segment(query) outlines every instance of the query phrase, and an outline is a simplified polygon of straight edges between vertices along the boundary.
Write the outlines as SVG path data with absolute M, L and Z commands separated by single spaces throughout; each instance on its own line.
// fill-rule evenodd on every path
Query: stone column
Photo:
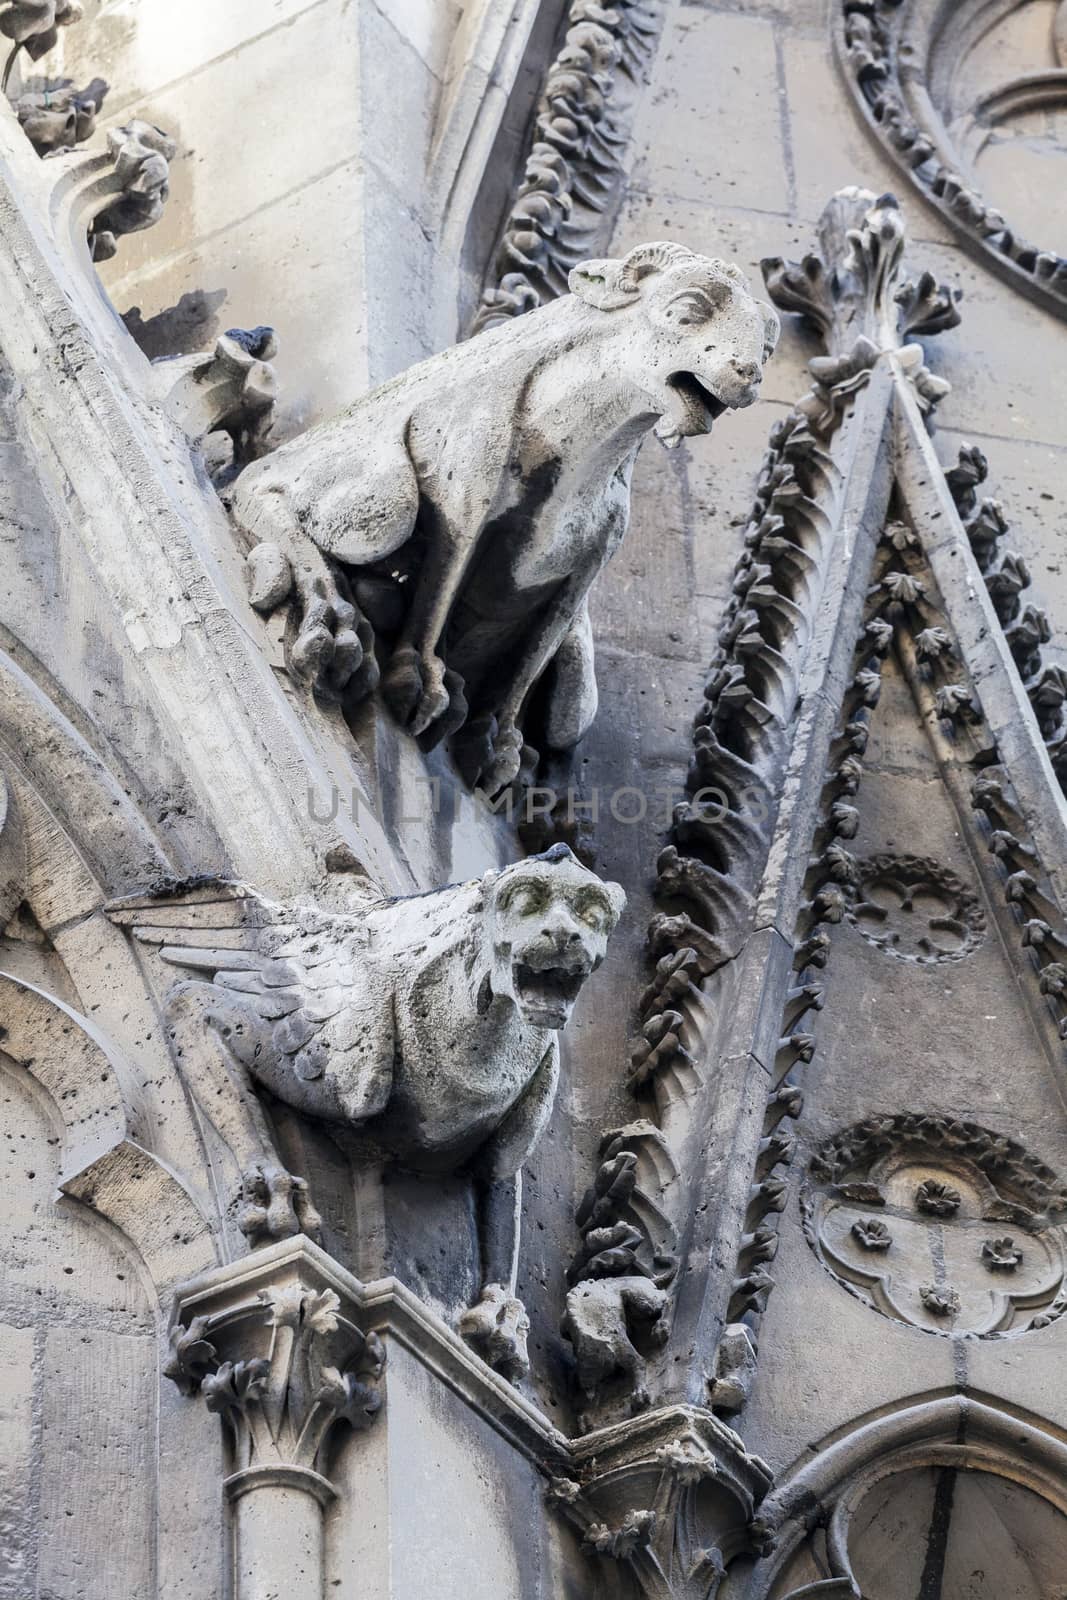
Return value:
M 327 1435 L 340 1420 L 359 1430 L 370 1426 L 382 1402 L 376 1385 L 385 1361 L 379 1336 L 358 1326 L 358 1284 L 347 1294 L 343 1279 L 325 1269 L 320 1254 L 297 1248 L 263 1250 L 179 1289 L 166 1374 L 187 1394 L 199 1393 L 228 1429 L 233 1468 L 222 1486 L 232 1512 L 234 1600 L 323 1600 L 323 1515 L 337 1491 L 322 1470 Z

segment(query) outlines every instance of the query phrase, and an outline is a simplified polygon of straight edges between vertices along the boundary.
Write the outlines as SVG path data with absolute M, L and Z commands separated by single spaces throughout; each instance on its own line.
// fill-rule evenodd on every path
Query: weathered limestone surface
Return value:
M 0 1600 L 315 1600 L 351 1590 L 378 1600 L 787 1600 L 810 1591 L 879 1600 L 1058 1600 L 1065 1564 L 1067 847 L 1064 637 L 1061 263 L 1013 251 L 974 196 L 1054 252 L 1060 235 L 1063 7 L 959 4 L 923 71 L 960 185 L 900 160 L 900 128 L 856 115 L 885 88 L 873 24 L 930 31 L 934 1 L 709 0 L 432 3 L 428 0 L 91 1 L 9 0 L 0 33 L 43 41 L 17 53 L 0 127 L 0 1165 Z M 552 623 L 525 665 L 492 631 L 506 611 Z M 535 517 L 523 499 L 546 457 L 559 468 Z M 108 88 L 69 130 L 71 83 Z M 764 294 L 784 312 L 780 345 L 751 406 L 774 332 Z M 379 645 L 393 709 L 362 668 Z M 348 662 L 324 695 L 319 666 Z

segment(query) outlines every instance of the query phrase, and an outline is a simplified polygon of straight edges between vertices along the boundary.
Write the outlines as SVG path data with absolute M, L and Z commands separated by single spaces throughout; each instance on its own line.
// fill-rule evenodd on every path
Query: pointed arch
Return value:
M 90 1207 L 124 1234 L 144 1264 L 158 1302 L 168 1304 L 174 1285 L 218 1264 L 213 1227 L 177 1174 L 142 1144 L 144 1113 L 136 1075 L 130 1062 L 86 1017 L 32 985 L 0 972 L 0 1015 L 5 1020 L 0 1040 L 4 1052 L 27 1071 L 48 1094 L 64 1129 L 59 1192 Z
M 852 1516 L 871 1489 L 882 1479 L 923 1466 L 952 1466 L 1005 1477 L 1040 1496 L 1067 1517 L 1067 1440 L 1040 1419 L 1003 1406 L 995 1399 L 958 1392 L 939 1396 L 916 1398 L 858 1423 L 797 1466 L 760 1506 L 759 1525 L 773 1545 L 772 1552 L 755 1566 L 749 1600 L 766 1600 L 776 1579 L 808 1533 L 818 1526 L 826 1527 L 828 1559 L 834 1576 L 813 1589 L 824 1595 L 859 1596 L 847 1549 Z

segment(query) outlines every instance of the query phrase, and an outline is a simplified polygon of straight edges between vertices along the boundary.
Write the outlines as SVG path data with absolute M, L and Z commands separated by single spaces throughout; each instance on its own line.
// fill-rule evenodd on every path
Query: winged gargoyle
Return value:
M 273 904 L 242 885 L 213 885 L 182 894 L 134 896 L 111 904 L 108 914 L 170 963 L 203 975 L 175 986 L 166 1003 L 172 1040 L 187 1087 L 230 1149 L 244 1176 L 237 1222 L 254 1244 L 318 1228 L 305 1181 L 283 1169 L 257 1091 L 261 1086 L 293 1109 L 345 1130 L 346 1148 L 424 1174 L 470 1172 L 475 1188 L 482 1256 L 482 1297 L 460 1322 L 463 1333 L 503 1370 L 522 1370 L 525 1314 L 515 1297 L 521 1169 L 537 1143 L 552 1110 L 559 1074 L 558 1039 L 586 979 L 599 966 L 626 899 L 621 889 L 584 868 L 564 844 L 464 884 L 343 914 Z

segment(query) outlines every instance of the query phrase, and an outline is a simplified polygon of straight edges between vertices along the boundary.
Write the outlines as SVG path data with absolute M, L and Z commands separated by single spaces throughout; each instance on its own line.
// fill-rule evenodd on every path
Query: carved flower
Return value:
M 1052 930 L 1049 924 L 1042 919 L 1031 918 L 1022 926 L 1022 943 L 1024 947 L 1040 948 L 1052 938 Z
M 943 1217 L 953 1215 L 957 1212 L 962 1202 L 962 1196 L 959 1191 L 947 1183 L 933 1179 L 926 1179 L 918 1187 L 915 1194 L 915 1204 L 919 1210 L 930 1215 Z
M 956 683 L 943 686 L 938 689 L 935 696 L 936 708 L 939 717 L 951 719 L 974 708 L 970 691 L 962 684 Z
M 883 586 L 891 598 L 898 603 L 914 603 L 925 593 L 925 586 L 922 581 L 906 573 L 889 573 L 883 580 Z
M 202 1391 L 208 1410 L 223 1414 L 231 1411 L 243 1412 L 248 1404 L 262 1396 L 269 1381 L 270 1363 L 266 1359 L 258 1358 L 250 1361 L 233 1363 L 223 1362 L 216 1374 L 203 1377 Z
M 173 1327 L 169 1336 L 171 1353 L 163 1368 L 163 1373 L 175 1383 L 183 1394 L 189 1396 L 195 1393 L 201 1383 L 217 1364 L 217 1352 L 206 1336 L 210 1326 L 208 1317 L 196 1316 L 187 1327 Z
M 923 1306 L 932 1314 L 939 1317 L 953 1317 L 961 1310 L 961 1301 L 956 1291 L 948 1286 L 925 1285 L 920 1288 L 920 1296 Z
M 843 759 L 837 770 L 837 777 L 841 783 L 843 793 L 850 794 L 855 794 L 863 775 L 863 765 L 856 755 L 851 754 Z M 866 727 L 862 724 L 850 724 L 850 726 Z
M 848 885 L 856 885 L 859 880 L 859 872 L 854 856 L 835 840 L 828 845 L 823 857 L 823 865 L 837 883 Z M 854 810 L 849 806 L 848 810 Z
M 839 837 L 851 839 L 855 837 L 859 827 L 859 813 L 857 808 L 844 801 L 839 800 L 833 803 L 831 810 L 831 823 L 835 832 Z
M 852 1235 L 865 1250 L 873 1252 L 885 1252 L 891 1247 L 892 1236 L 889 1228 L 885 1222 L 876 1218 L 859 1218 L 853 1224 L 851 1230 Z
M 990 1271 L 1013 1272 L 1023 1260 L 1023 1251 L 1010 1236 L 983 1240 L 981 1251 L 981 1259 Z
M 874 618 L 866 625 L 865 634 L 875 652 L 880 655 L 884 655 L 888 650 L 893 640 L 894 630 L 892 623 L 880 618 Z
M 626 1559 L 639 1547 L 649 1544 L 655 1532 L 656 1514 L 651 1510 L 630 1510 L 617 1529 L 611 1529 L 606 1523 L 591 1523 L 585 1531 L 585 1542 L 602 1554 L 609 1555 L 617 1559 Z
M 656 1459 L 675 1476 L 680 1483 L 692 1486 L 707 1478 L 716 1476 L 720 1470 L 714 1456 L 694 1440 L 681 1438 L 670 1441 L 655 1452 Z
M 838 923 L 842 921 L 846 908 L 846 899 L 841 889 L 832 884 L 825 884 L 817 892 L 814 898 L 813 907 L 820 921 Z
M 869 668 L 865 668 L 857 672 L 853 681 L 853 685 L 861 694 L 864 704 L 871 707 L 876 705 L 880 696 L 881 682 L 879 673 Z
M 1067 990 L 1067 968 L 1061 963 L 1053 962 L 1041 967 L 1039 974 L 1039 987 L 1041 993 L 1053 996 L 1062 996 Z
M 915 644 L 918 655 L 923 659 L 935 659 L 943 655 L 951 653 L 953 648 L 951 637 L 945 629 L 939 626 L 930 626 L 917 633 L 915 637 Z
M 906 524 L 898 521 L 892 521 L 887 524 L 883 534 L 886 542 L 899 551 L 914 545 L 917 541 L 917 537 L 913 529 Z

